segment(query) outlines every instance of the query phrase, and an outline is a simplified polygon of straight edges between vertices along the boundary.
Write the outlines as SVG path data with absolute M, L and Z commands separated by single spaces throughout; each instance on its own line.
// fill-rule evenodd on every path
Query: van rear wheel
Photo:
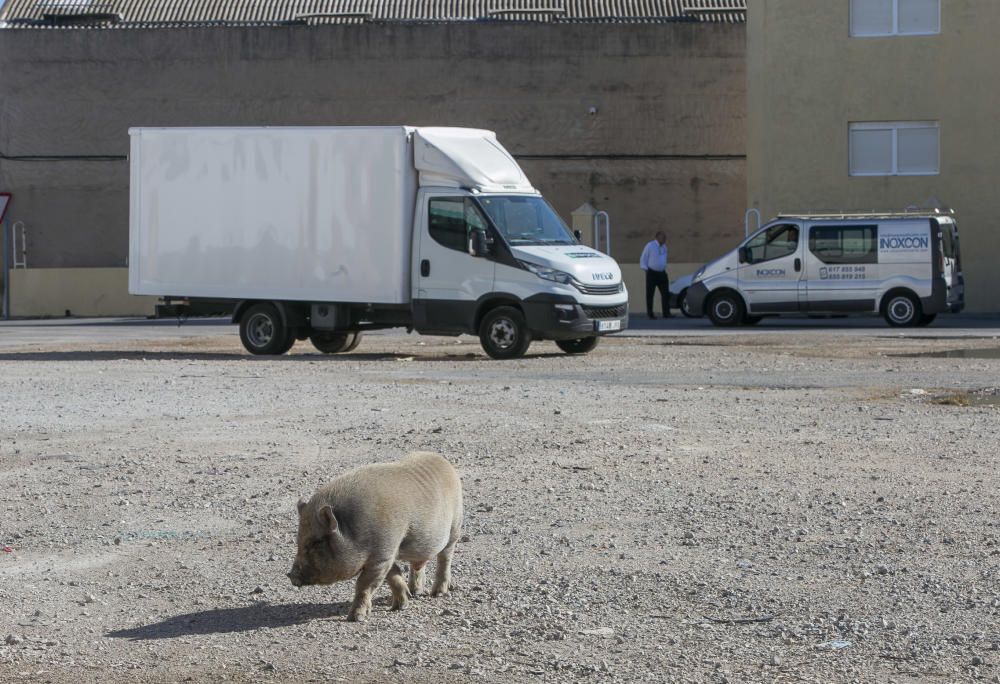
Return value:
M 568 354 L 586 354 L 593 350 L 598 344 L 600 338 L 596 336 L 584 338 L 567 340 L 557 340 L 556 345 L 564 352 Z
M 707 312 L 712 323 L 721 327 L 730 327 L 738 325 L 743 321 L 745 314 L 745 307 L 741 298 L 733 292 L 726 291 L 716 294 L 709 300 Z
M 919 301 L 912 294 L 905 292 L 897 292 L 889 295 L 883 305 L 883 316 L 888 324 L 893 327 L 908 327 L 918 325 L 923 315 Z
M 502 306 L 489 311 L 483 318 L 479 328 L 479 337 L 484 351 L 492 358 L 500 360 L 514 359 L 522 357 L 526 352 L 531 341 L 531 336 L 524 317 L 520 311 L 512 307 Z

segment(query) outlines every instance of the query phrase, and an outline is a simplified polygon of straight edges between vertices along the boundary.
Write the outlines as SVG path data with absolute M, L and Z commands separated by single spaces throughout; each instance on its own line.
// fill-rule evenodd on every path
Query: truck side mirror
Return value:
M 484 257 L 488 255 L 489 251 L 489 247 L 485 231 L 481 230 L 475 230 L 469 233 L 468 250 L 469 256 L 478 257 Z
M 573 231 L 573 234 L 578 243 L 582 241 L 582 232 L 578 229 Z

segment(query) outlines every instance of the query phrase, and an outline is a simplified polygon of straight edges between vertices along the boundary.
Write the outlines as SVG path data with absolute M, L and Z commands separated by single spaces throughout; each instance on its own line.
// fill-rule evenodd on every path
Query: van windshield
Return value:
M 570 231 L 553 209 L 543 198 L 536 196 L 480 196 L 477 200 L 508 244 L 513 246 L 536 245 L 575 245 L 576 241 Z

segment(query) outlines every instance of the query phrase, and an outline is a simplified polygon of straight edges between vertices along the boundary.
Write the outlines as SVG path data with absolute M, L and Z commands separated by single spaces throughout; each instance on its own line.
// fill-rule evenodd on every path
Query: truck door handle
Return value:
M 425 259 L 421 261 L 420 272 L 422 277 L 428 277 L 430 274 L 430 264 L 429 260 Z
M 796 272 L 800 272 L 801 270 L 801 259 L 797 257 L 794 261 L 794 268 Z

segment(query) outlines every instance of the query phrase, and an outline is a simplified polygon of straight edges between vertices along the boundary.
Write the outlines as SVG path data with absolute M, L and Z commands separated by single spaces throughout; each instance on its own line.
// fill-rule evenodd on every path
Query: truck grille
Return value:
M 620 293 L 622 289 L 621 283 L 613 285 L 593 285 L 577 284 L 576 286 L 582 293 L 590 295 L 611 295 Z
M 613 307 L 596 307 L 582 306 L 583 310 L 587 318 L 594 319 L 621 318 L 625 316 L 627 312 L 627 304 L 623 304 Z

